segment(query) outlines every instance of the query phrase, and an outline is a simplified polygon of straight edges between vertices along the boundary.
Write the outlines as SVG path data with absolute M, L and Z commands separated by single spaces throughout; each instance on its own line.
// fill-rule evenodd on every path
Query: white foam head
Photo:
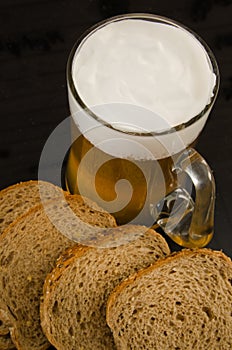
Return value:
M 216 81 L 211 62 L 205 49 L 192 33 L 180 27 L 168 24 L 135 18 L 125 18 L 102 25 L 92 32 L 82 41 L 73 58 L 72 67 L 72 76 L 75 88 L 79 96 L 86 106 L 106 122 L 123 131 L 136 131 L 155 132 L 170 128 L 187 122 L 204 110 L 211 100 Z M 200 123 L 196 123 L 194 131 L 187 132 L 182 139 L 185 145 L 189 144 L 197 137 L 205 122 L 206 118 Z M 134 107 L 131 112 L 121 113 L 120 109 L 115 108 L 116 103 L 137 106 L 139 113 L 134 113 Z M 75 113 L 74 100 L 70 99 L 71 111 Z M 166 156 L 163 151 L 157 152 L 157 158 Z M 142 110 L 148 112 L 142 114 Z

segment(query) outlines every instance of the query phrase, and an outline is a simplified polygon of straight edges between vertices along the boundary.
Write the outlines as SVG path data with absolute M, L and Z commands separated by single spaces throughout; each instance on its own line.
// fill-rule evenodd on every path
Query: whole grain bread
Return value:
M 61 190 L 60 188 L 48 182 L 44 181 L 35 181 L 31 180 L 31 181 L 20 182 L 20 183 L 10 186 L 0 191 L 0 235 L 6 227 L 27 210 L 41 202 L 41 193 L 42 193 L 44 200 L 54 199 Z
M 127 238 L 128 242 L 120 246 L 108 248 L 98 248 L 82 246 L 77 246 L 67 251 L 59 260 L 54 270 L 47 276 L 44 288 L 44 297 L 41 306 L 41 321 L 42 327 L 49 341 L 59 350 L 73 349 L 74 350 L 111 350 L 115 349 L 114 341 L 110 330 L 106 323 L 106 305 L 107 299 L 110 293 L 116 285 L 132 273 L 151 264 L 170 253 L 169 248 L 164 238 L 153 230 L 140 226 L 129 225 L 115 228 L 115 237 L 124 238 L 125 243 Z
M 27 210 L 31 208 L 35 205 L 41 203 L 41 194 L 44 200 L 55 198 L 61 189 L 54 185 L 45 181 L 34 181 L 30 181 L 20 182 L 20 183 L 10 186 L 0 191 L 0 236 L 5 228 L 21 215 Z M 9 328 L 7 324 L 5 324 L 3 312 L 0 311 L 0 349 L 5 350 L 10 350 L 15 348 L 10 336 L 9 332 Z
M 105 212 L 94 203 L 77 195 L 73 195 L 64 194 L 65 198 L 61 199 L 48 201 L 31 209 L 21 216 L 9 226 L 0 237 L 0 307 L 4 304 L 5 321 L 9 326 L 11 337 L 17 349 L 28 350 L 38 350 L 48 348 L 49 344 L 40 327 L 39 308 L 41 294 L 45 277 L 53 268 L 57 259 L 63 250 L 77 244 L 69 238 L 74 237 L 78 239 L 80 237 L 88 236 L 95 232 L 94 227 L 105 227 L 109 227 L 116 226 L 114 218 L 109 214 Z M 63 229 L 63 234 L 59 231 Z
M 107 310 L 107 321 L 113 333 L 117 349 L 124 350 L 188 350 L 192 349 L 201 350 L 210 350 L 215 349 L 227 350 L 232 349 L 232 261 L 221 252 L 213 251 L 207 249 L 186 250 L 169 257 L 136 274 L 115 288 L 108 301 Z

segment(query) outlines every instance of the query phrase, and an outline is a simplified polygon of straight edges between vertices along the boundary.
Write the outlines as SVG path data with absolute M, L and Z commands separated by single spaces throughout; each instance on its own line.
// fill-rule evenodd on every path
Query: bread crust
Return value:
M 149 273 L 154 270 L 167 264 L 172 261 L 184 256 L 194 256 L 200 254 L 207 254 L 212 256 L 216 256 L 222 259 L 228 263 L 232 265 L 232 260 L 221 251 L 218 251 L 207 248 L 196 248 L 194 249 L 184 249 L 178 252 L 174 252 L 163 259 L 159 260 L 150 266 L 132 275 L 117 286 L 115 288 L 112 292 L 108 300 L 107 305 L 107 322 L 110 326 L 110 314 L 111 308 L 115 301 L 117 297 L 126 286 L 131 284 L 142 276 Z
M 46 311 L 48 305 L 54 289 L 55 289 L 58 282 L 64 270 L 71 265 L 78 258 L 82 256 L 90 249 L 96 249 L 94 248 L 81 245 L 75 245 L 75 246 L 66 250 L 57 260 L 56 266 L 54 268 L 47 276 L 44 283 L 43 290 L 43 297 L 41 298 L 40 309 L 40 314 L 41 326 L 45 335 L 57 350 L 59 350 L 59 345 L 53 336 L 49 331 L 47 316 Z
M 43 299 L 40 305 L 40 314 L 41 324 L 44 332 L 47 337 L 52 344 L 59 350 L 63 350 L 65 348 L 59 344 L 55 338 L 50 330 L 51 323 L 49 317 L 48 310 L 53 298 L 53 292 L 55 292 L 57 286 L 64 271 L 70 267 L 80 258 L 84 256 L 88 251 L 97 249 L 94 247 L 89 247 L 81 245 L 76 245 L 68 249 L 63 253 L 57 261 L 56 265 L 51 273 L 46 277 L 43 289 Z M 147 232 L 148 231 L 155 237 L 159 237 L 160 242 L 163 242 L 164 246 L 169 250 L 167 243 L 163 237 L 152 229 L 145 228 Z M 119 227 L 115 230 L 124 230 Z M 169 254 L 170 250 L 166 253 Z M 132 225 L 129 226 L 133 227 Z M 130 242 L 127 243 L 130 244 Z
M 50 199 L 43 202 L 43 204 L 37 204 L 28 209 L 23 213 L 17 217 L 14 221 L 7 226 L 0 235 L 0 242 L 6 236 L 8 231 L 18 223 L 25 218 L 25 219 L 30 215 L 44 209 L 45 204 L 46 206 L 53 203 L 55 204 L 59 198 L 53 198 L 55 199 Z M 96 203 L 92 202 L 92 201 L 77 194 L 73 195 L 66 191 L 63 191 L 63 196 L 64 194 L 63 200 L 68 200 L 74 198 L 78 198 L 83 201 L 88 205 L 92 205 L 96 208 L 98 208 L 100 213 L 106 213 L 103 209 L 97 206 Z M 112 215 L 108 214 L 111 219 L 112 223 L 112 227 L 116 227 L 117 226 L 116 221 Z
M 0 190 L 0 199 L 5 196 L 10 192 L 13 190 L 18 189 L 20 190 L 21 187 L 29 187 L 32 185 L 38 186 L 41 185 L 50 186 L 55 190 L 60 191 L 60 193 L 64 192 L 69 193 L 65 191 L 64 191 L 59 187 L 53 184 L 46 181 L 40 180 L 30 180 L 26 181 L 22 181 L 18 183 L 14 184 Z
M 13 184 L 7 187 L 2 189 L 1 191 L 0 189 L 0 198 L 3 194 L 4 195 L 8 192 L 12 190 L 22 186 L 22 185 L 26 187 L 32 185 L 36 185 L 40 182 L 45 184 L 48 182 L 41 180 L 30 180 L 26 181 L 20 181 L 19 183 Z
M 8 198 L 9 199 L 8 195 L 12 195 L 12 199 L 20 193 L 20 200 L 15 200 L 16 203 L 14 203 L 15 207 L 11 209 L 9 213 L 3 210 L 4 216 L 1 217 L 5 219 L 10 222 L 4 223 L 0 223 L 0 236 L 8 226 L 22 215 L 35 206 L 47 201 L 47 200 L 51 200 L 62 195 L 67 192 L 63 191 L 60 187 L 48 182 L 40 180 L 28 180 L 30 181 L 20 182 L 3 189 L 0 192 L 0 208 L 2 208 L 2 204 L 6 204 Z M 55 196 L 52 198 L 46 198 L 46 194 L 41 200 L 41 190 L 46 190 L 51 191 L 50 195 Z M 33 190 L 37 192 L 35 198 L 30 197 L 30 194 L 26 192 L 26 188 L 33 186 Z M 21 190 L 25 191 L 22 196 Z M 27 205 L 24 205 L 26 201 L 27 201 Z
M 183 249 L 182 251 L 173 253 L 165 258 L 156 262 L 152 265 L 144 269 L 139 271 L 131 276 L 120 284 L 116 286 L 110 295 L 108 299 L 106 311 L 106 317 L 108 326 L 109 326 L 114 334 L 116 345 L 117 343 L 120 350 L 123 344 L 123 349 L 127 348 L 129 344 L 131 345 L 130 349 L 134 348 L 130 343 L 130 338 L 128 338 L 128 334 L 130 334 L 133 328 L 129 326 L 129 329 L 127 335 L 123 336 L 124 329 L 128 324 L 132 326 L 134 318 L 130 319 L 131 315 L 131 310 L 133 310 L 134 305 L 139 305 L 138 300 L 136 296 L 136 291 L 143 281 L 147 281 L 143 283 L 150 283 L 153 286 L 152 291 L 154 294 L 154 305 L 157 301 L 156 294 L 156 283 L 152 284 L 152 277 L 149 276 L 156 276 L 155 271 L 158 270 L 157 273 L 157 289 L 158 297 L 165 297 L 169 300 L 176 300 L 174 296 L 177 296 L 181 298 L 179 292 L 173 292 L 170 284 L 170 292 L 167 286 L 164 281 L 165 277 L 169 277 L 166 273 L 169 266 L 176 266 L 183 264 L 184 269 L 185 258 L 192 258 L 191 259 L 186 259 L 186 265 L 188 260 L 194 262 L 194 257 L 198 258 L 200 257 L 203 259 L 205 256 L 207 262 L 208 260 L 215 261 L 216 266 L 224 266 L 224 268 L 232 273 L 232 260 L 221 251 L 217 251 L 207 248 L 200 248 L 198 249 Z M 159 315 L 161 314 L 162 310 L 152 312 L 152 308 L 150 308 L 151 314 L 147 314 L 148 320 L 151 315 L 153 316 L 151 318 L 156 322 L 156 315 L 159 320 L 157 324 L 157 328 L 159 325 L 159 334 L 167 336 L 166 328 L 164 328 L 164 332 L 162 334 L 162 324 L 167 325 L 163 327 L 168 327 L 169 324 L 174 326 L 173 319 L 173 311 L 177 309 L 172 309 L 172 301 L 170 305 L 171 310 L 167 309 L 167 314 L 166 312 L 166 308 L 163 314 L 163 320 Z M 132 301 L 129 307 L 125 309 L 125 313 L 120 314 L 123 309 L 123 301 L 129 294 L 134 287 L 135 298 L 135 302 L 133 304 L 133 294 L 131 295 Z M 181 321 L 176 321 L 175 326 L 179 333 L 177 334 L 182 336 L 184 331 L 184 321 L 182 325 L 177 323 Z M 176 343 L 178 349 L 185 349 L 185 345 L 189 350 L 189 345 L 183 343 L 183 347 Z M 121 321 L 124 317 L 125 315 L 125 319 L 124 323 L 120 323 L 120 326 L 117 326 L 118 318 L 121 317 Z M 226 325 L 226 323 L 221 324 L 219 328 L 223 332 L 219 334 L 224 334 L 223 330 Z M 154 332 L 150 339 L 154 338 L 154 342 L 158 342 L 157 341 L 155 329 Z M 167 338 L 167 344 L 165 349 L 168 349 L 170 345 L 171 338 Z M 226 349 L 230 348 L 225 338 L 224 344 Z M 162 287 L 159 288 L 160 284 L 164 284 L 164 288 L 163 292 L 168 294 L 162 294 Z M 148 310 L 147 307 L 149 307 L 145 299 L 144 306 L 146 311 Z M 179 320 L 183 321 L 184 315 L 182 319 L 182 312 L 176 316 L 180 316 Z M 208 279 L 207 275 L 211 276 L 210 272 L 205 272 L 207 281 Z M 187 294 L 183 293 L 183 297 L 188 295 L 188 288 L 185 290 Z M 206 317 L 211 317 L 210 310 Z M 193 329 L 191 328 L 188 334 L 193 333 Z M 189 303 L 190 309 L 193 310 L 190 301 Z M 145 289 L 149 294 L 149 289 L 146 289 L 146 284 L 145 285 Z M 153 327 L 156 327 L 156 323 L 153 322 Z M 138 333 L 140 332 L 139 328 L 139 324 L 137 324 L 138 329 Z M 192 326 L 194 329 L 194 322 L 198 322 L 194 320 Z M 188 309 L 187 309 L 185 315 L 188 315 Z M 204 345 L 199 348 L 203 349 L 205 343 L 203 343 Z M 212 290 L 214 290 L 214 286 L 212 283 Z M 151 298 L 148 300 L 152 300 L 152 294 L 150 294 Z M 122 330 L 122 334 L 120 336 L 120 329 Z M 201 281 L 201 277 L 199 275 L 199 281 Z M 116 307 L 118 302 L 120 306 Z M 205 309 L 207 310 L 208 306 L 206 305 Z M 216 347 L 221 349 L 225 347 L 223 347 Z M 196 283 L 196 279 L 192 280 Z M 178 285 L 174 286 L 178 289 Z M 142 301 L 140 306 L 142 309 Z M 207 337 L 207 332 L 204 336 Z M 213 321 L 211 326 L 213 328 Z M 227 333 L 228 331 L 228 324 L 227 326 Z M 169 334 L 174 331 L 173 329 Z M 188 270 L 185 270 L 187 274 Z M 230 291 L 228 288 L 228 294 Z M 185 308 L 186 306 L 189 304 L 185 304 Z M 147 326 L 151 328 L 151 325 Z M 166 346 L 163 343 L 162 346 Z M 196 265 L 196 270 L 198 268 Z M 160 347 L 155 347 L 158 349 Z M 191 275 L 189 278 L 191 279 Z M 140 317 L 142 317 L 142 313 Z M 147 340 L 150 338 L 146 338 Z M 152 342 L 152 346 L 154 345 Z M 185 286 L 186 289 L 186 283 Z M 198 347 L 195 348 L 198 349 Z
M 28 180 L 30 181 L 21 182 L 12 185 L 0 190 L 0 200 L 4 201 L 4 197 L 8 197 L 7 196 L 10 192 L 14 192 L 18 190 L 20 191 L 23 188 L 21 187 L 26 188 L 32 186 L 39 186 L 39 184 L 46 186 L 49 186 L 55 190 L 56 190 L 60 189 L 58 187 L 52 184 L 45 181 L 32 180 Z M 13 343 L 11 342 L 10 337 L 8 339 L 4 339 L 9 332 L 9 325 L 7 325 L 6 317 L 6 312 L 3 312 L 3 310 L 0 310 L 1 329 L 0 330 L 0 348 L 9 349 L 9 350 L 15 348 Z M 2 235 L 5 230 L 7 230 L 8 226 L 10 225 L 22 215 L 24 214 L 22 213 L 17 215 L 11 223 L 2 230 L 0 230 L 0 236 Z M 31 208 L 24 210 L 25 212 L 36 206 L 35 202 L 34 204 L 31 204 Z
M 0 245 L 4 246 L 4 240 L 7 239 L 8 234 L 17 227 L 17 225 L 24 222 L 28 222 L 29 218 L 43 211 L 46 213 L 46 207 L 60 202 L 60 199 L 55 198 L 47 200 L 42 203 L 44 204 L 38 204 L 33 206 L 15 219 L 10 225 L 6 227 L 2 234 L 0 236 Z M 67 201 L 67 204 L 69 204 L 72 211 L 72 201 L 74 201 L 74 207 L 78 206 L 78 202 L 80 205 L 84 204 L 87 210 L 88 206 L 93 209 L 97 219 L 98 212 L 104 214 L 104 226 L 106 222 L 108 226 L 112 225 L 114 227 L 116 226 L 116 222 L 112 215 L 108 214 L 101 208 L 96 204 L 90 200 L 83 198 L 79 195 L 72 195 L 65 191 L 61 191 L 61 195 L 64 196 L 63 201 Z M 8 331 L 4 326 L 4 335 L 10 332 L 12 340 L 19 350 L 24 349 L 20 344 L 18 340 L 17 331 L 17 327 L 12 318 L 9 311 L 7 313 L 7 309 L 4 308 L 4 325 L 7 325 Z M 50 344 L 46 343 L 45 345 L 40 347 L 41 350 L 44 350 L 48 348 Z M 36 181 L 28 181 L 26 185 L 30 185 L 32 183 L 36 183 Z M 1 266 L 1 273 L 4 274 L 5 267 Z M 20 184 L 11 186 L 10 188 L 20 186 Z M 70 244 L 74 245 L 76 243 L 70 240 Z M 87 224 L 88 224 L 88 221 L 82 220 Z M 99 215 L 99 220 L 101 218 Z M 0 315 L 1 318 L 1 312 Z
M 8 225 L 0 236 L 0 244 L 8 234 L 8 232 L 10 232 L 13 227 L 17 226 L 17 224 L 28 217 L 32 214 L 34 214 L 43 210 L 43 204 L 38 204 L 33 206 L 22 214 L 10 224 Z M 0 308 L 0 319 L 2 314 L 3 316 L 4 314 L 4 324 L 8 324 L 8 329 L 12 341 L 12 345 L 14 344 L 18 350 L 21 350 L 20 344 L 18 343 L 17 338 L 17 332 L 15 329 L 15 327 L 12 322 L 10 313 L 5 310 L 1 309 Z M 45 203 L 49 203 L 56 202 L 56 200 L 50 200 Z M 40 350 L 45 350 L 47 349 L 49 345 L 47 345 L 42 349 Z M 9 348 L 6 349 L 12 349 L 11 344 L 9 340 Z M 15 187 L 21 184 L 17 184 L 10 187 Z M 28 180 L 28 186 L 30 181 L 29 182 Z M 1 308 L 1 304 L 0 307 Z

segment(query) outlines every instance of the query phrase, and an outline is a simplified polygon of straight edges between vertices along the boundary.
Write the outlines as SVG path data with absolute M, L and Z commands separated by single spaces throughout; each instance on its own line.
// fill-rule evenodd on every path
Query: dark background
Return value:
M 232 74 L 231 70 L 232 54 L 232 0 L 200 0 L 178 1 L 164 0 L 160 1 L 150 0 L 82 0 L 0 0 L 0 166 L 0 189 L 20 181 L 37 178 L 38 163 L 43 146 L 52 130 L 69 114 L 67 99 L 65 70 L 68 56 L 74 43 L 84 30 L 102 19 L 122 13 L 141 12 L 147 12 L 166 16 L 181 22 L 195 31 L 207 42 L 216 56 L 221 74 L 221 86 L 219 96 L 197 146 L 198 151 L 204 155 L 214 172 L 217 186 L 216 212 L 215 219 L 215 235 L 210 246 L 218 249 L 222 249 L 232 257 L 232 234 L 231 225 L 232 203 L 230 203 L 232 191 L 232 144 L 231 140 L 232 132 L 231 106 L 232 96 Z

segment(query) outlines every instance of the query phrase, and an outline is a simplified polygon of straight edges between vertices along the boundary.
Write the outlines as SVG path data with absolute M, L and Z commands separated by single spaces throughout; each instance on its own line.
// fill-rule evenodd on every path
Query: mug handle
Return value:
M 215 189 L 215 183 L 213 174 L 209 166 L 199 153 L 195 150 L 191 148 L 183 152 L 176 161 L 172 170 L 179 175 L 183 173 L 187 174 L 191 181 L 191 189 L 193 183 L 195 190 L 195 200 L 193 199 L 190 191 L 183 187 L 179 187 L 162 199 L 153 209 L 153 216 L 156 215 L 156 222 L 171 239 L 180 245 L 185 247 L 192 248 L 202 247 L 208 244 L 213 235 L 214 223 Z

